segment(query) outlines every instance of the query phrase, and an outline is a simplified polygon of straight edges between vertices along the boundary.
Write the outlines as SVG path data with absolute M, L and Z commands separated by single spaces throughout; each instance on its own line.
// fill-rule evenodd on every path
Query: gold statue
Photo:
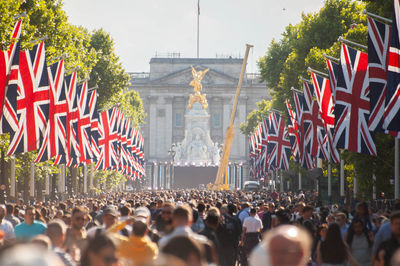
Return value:
M 208 68 L 202 71 L 197 71 L 191 66 L 193 78 L 189 85 L 193 87 L 194 91 L 194 94 L 190 94 L 189 105 L 188 103 L 188 108 L 191 110 L 194 103 L 199 102 L 202 104 L 202 108 L 205 109 L 208 107 L 207 99 L 206 98 L 206 94 L 201 94 L 202 89 L 202 85 L 201 82 L 206 73 L 210 70 Z

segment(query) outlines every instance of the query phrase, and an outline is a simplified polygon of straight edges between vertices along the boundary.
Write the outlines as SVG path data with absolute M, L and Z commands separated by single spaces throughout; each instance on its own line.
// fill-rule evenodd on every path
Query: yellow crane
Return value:
M 229 161 L 229 157 L 231 148 L 235 133 L 233 128 L 237 105 L 238 99 L 240 92 L 244 74 L 245 72 L 249 51 L 253 46 L 253 45 L 246 44 L 246 50 L 242 65 L 241 72 L 237 88 L 230 120 L 229 126 L 226 132 L 224 145 L 223 148 L 223 154 L 219 166 L 215 182 L 211 188 L 219 190 L 229 190 L 228 178 L 227 173 L 227 166 Z

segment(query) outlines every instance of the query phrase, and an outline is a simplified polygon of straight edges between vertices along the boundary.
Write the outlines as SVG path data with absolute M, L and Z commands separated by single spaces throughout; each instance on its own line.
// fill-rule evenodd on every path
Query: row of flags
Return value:
M 294 109 L 286 99 L 287 114 L 281 115 L 274 111 L 257 126 L 254 132 L 250 137 L 250 173 L 255 178 L 262 178 L 271 170 L 278 168 L 287 170 L 290 157 L 307 169 L 315 167 L 317 158 L 332 161 L 336 163 L 340 162 L 339 150 L 345 149 L 354 152 L 376 156 L 375 132 L 383 132 L 399 138 L 400 126 L 400 37 L 399 33 L 400 23 L 400 0 L 394 0 L 393 26 L 388 25 L 368 16 L 368 54 L 342 43 L 339 61 L 327 56 L 327 62 L 328 75 L 311 69 L 311 81 L 303 79 L 303 91 L 293 90 Z M 287 118 L 287 127 L 284 123 L 282 116 Z M 286 152 L 289 146 L 291 152 Z
M 139 178 L 145 175 L 144 166 L 143 137 L 138 129 L 133 126 L 129 119 L 116 107 L 98 113 L 96 104 L 97 100 L 97 94 L 95 90 L 89 89 L 87 80 L 78 83 L 76 71 L 66 75 L 63 59 L 47 67 L 45 52 L 45 46 L 43 42 L 37 44 L 30 50 L 20 50 L 19 37 L 21 33 L 21 21 L 17 21 L 12 34 L 12 43 L 8 50 L 0 53 L 0 133 L 10 133 L 10 143 L 7 155 L 11 155 L 38 150 L 36 163 L 53 159 L 55 165 L 64 164 L 70 167 L 76 167 L 87 164 L 95 163 L 95 170 L 115 170 L 131 178 Z

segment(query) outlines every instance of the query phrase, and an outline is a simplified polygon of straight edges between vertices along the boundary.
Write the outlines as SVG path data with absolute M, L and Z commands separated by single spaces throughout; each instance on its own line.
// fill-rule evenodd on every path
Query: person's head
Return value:
M 0 204 L 0 223 L 6 215 L 7 214 L 6 209 L 6 207 L 4 205 Z
M 62 246 L 65 240 L 66 232 L 66 226 L 64 222 L 62 220 L 58 219 L 54 219 L 47 225 L 46 234 L 50 239 L 53 246 L 59 247 L 63 247 Z
M 366 216 L 364 215 L 368 215 L 368 204 L 365 202 L 361 202 L 357 203 L 357 204 L 355 209 L 357 214 L 361 217 Z
M 169 224 L 173 223 L 172 222 L 172 214 L 174 210 L 173 204 L 167 203 L 163 206 L 161 213 L 161 217 L 164 223 Z
M 318 228 L 317 232 L 319 237 L 322 239 L 326 239 L 328 227 L 328 225 L 324 223 L 325 224 L 321 224 Z
M 359 236 L 360 235 L 364 232 L 365 228 L 365 226 L 362 220 L 360 219 L 353 219 L 352 224 L 352 229 L 354 232 L 354 234 Z
M 130 215 L 130 209 L 129 207 L 124 205 L 124 207 L 123 205 L 120 209 L 120 212 L 122 217 L 126 217 Z
M 272 202 L 271 201 L 268 205 L 268 208 L 271 213 L 274 212 L 275 208 L 275 204 Z
M 172 219 L 173 227 L 175 228 L 183 226 L 190 226 L 192 221 L 193 216 L 192 215 L 192 210 L 186 205 L 180 205 L 182 206 L 178 206 L 174 211 L 172 215 Z
M 151 215 L 149 209 L 146 207 L 140 207 L 138 208 L 137 208 L 134 215 L 136 219 L 144 219 L 148 225 L 150 223 Z
M 304 207 L 303 210 L 303 215 L 304 219 L 309 219 L 311 216 L 312 218 L 312 216 L 314 209 L 312 206 L 308 205 Z
M 197 209 L 199 213 L 202 213 L 205 209 L 206 207 L 204 203 L 203 202 L 199 202 L 197 206 Z
M 250 216 L 254 217 L 255 216 L 257 212 L 256 208 L 251 208 L 250 211 Z
M 335 218 L 335 222 L 339 224 L 341 227 L 345 226 L 347 219 L 347 218 L 346 214 L 342 212 L 338 212 L 337 214 L 336 212 Z
M 267 249 L 266 251 L 269 255 L 270 261 L 270 265 L 277 266 L 281 265 L 290 266 L 305 265 L 310 255 L 311 251 L 311 246 L 312 242 L 310 237 L 308 233 L 303 229 L 299 227 L 291 225 L 283 225 L 270 230 L 265 236 L 265 242 Z M 266 261 L 264 265 L 269 265 Z
M 400 237 L 400 211 L 396 211 L 391 214 L 390 218 L 392 233 L 395 237 Z
M 139 218 L 138 220 L 137 218 L 133 224 L 132 234 L 137 237 L 141 237 L 145 236 L 148 232 L 148 225 L 146 219 L 143 218 Z
M 38 246 L 39 247 L 48 250 L 50 250 L 51 246 L 51 241 L 49 237 L 45 235 L 40 234 L 38 235 L 37 235 L 30 240 L 30 244 L 31 243 Z
M 84 226 L 85 224 L 86 214 L 87 216 L 86 211 L 83 207 L 79 206 L 77 206 L 72 210 L 71 219 L 71 225 L 72 229 L 77 230 L 81 230 Z
M 13 215 L 14 213 L 14 205 L 10 203 L 9 202 L 6 206 L 6 210 L 8 215 Z
M 118 212 L 115 207 L 116 206 L 111 205 L 107 205 L 103 210 L 102 219 L 103 225 L 104 225 L 106 229 L 110 227 L 115 223 L 117 222 L 118 218 Z
M 207 215 L 205 221 L 204 221 L 206 225 L 207 226 L 215 230 L 218 228 L 220 217 L 220 213 L 218 209 L 216 208 L 211 208 L 207 211 Z
M 162 199 L 159 199 L 157 202 L 157 208 L 160 209 L 163 207 L 163 203 L 164 203 Z
M 117 244 L 115 239 L 111 236 L 107 234 L 99 234 L 89 241 L 88 245 L 81 258 L 81 266 L 110 266 L 117 265 L 118 261 L 117 252 Z
M 326 237 L 326 241 L 330 241 L 333 243 L 341 243 L 343 242 L 342 238 L 339 224 L 335 223 L 331 223 L 333 224 L 329 224 Z
M 36 212 L 36 210 L 33 206 L 30 206 L 26 207 L 25 211 L 24 220 L 25 224 L 29 225 L 33 224 Z
M 204 248 L 198 243 L 192 239 L 186 236 L 177 236 L 168 241 L 168 243 L 163 247 L 162 252 L 165 255 L 176 257 L 183 261 L 188 265 L 198 266 L 203 265 L 203 259 L 205 256 Z

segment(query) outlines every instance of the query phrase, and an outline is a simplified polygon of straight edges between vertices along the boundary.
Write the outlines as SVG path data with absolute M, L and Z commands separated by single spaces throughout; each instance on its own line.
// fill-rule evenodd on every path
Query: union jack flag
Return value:
M 91 119 L 90 125 L 91 129 L 91 134 L 90 132 L 91 139 L 90 143 L 91 145 L 91 149 L 93 153 L 93 156 L 92 161 L 97 162 L 97 161 L 100 156 L 100 150 L 98 144 L 98 139 L 100 135 L 99 130 L 99 125 L 98 118 L 99 116 L 97 110 L 97 97 L 98 97 L 97 93 L 94 89 L 93 91 L 89 92 L 88 96 L 89 98 L 89 108 Z
M 117 118 L 117 110 L 115 107 L 100 113 L 99 122 L 99 126 L 101 134 L 98 140 L 98 145 L 100 149 L 100 155 L 99 159 L 96 164 L 95 170 L 102 169 L 104 170 L 109 169 L 116 168 L 119 160 L 117 152 L 117 143 L 119 139 L 118 133 Z
M 268 138 L 268 152 L 270 157 L 269 160 L 269 164 L 271 168 L 275 167 L 287 170 L 289 169 L 289 162 L 291 154 L 291 145 L 289 140 L 287 137 L 287 131 L 285 127 L 285 123 L 283 118 L 278 114 L 273 112 L 269 115 Z
M 54 164 L 56 165 L 65 163 L 68 166 L 76 165 L 78 163 L 79 155 L 79 151 L 77 139 L 77 121 L 79 117 L 79 112 L 77 104 L 77 74 L 78 73 L 74 72 L 64 77 L 64 83 L 66 95 L 66 99 L 68 107 L 67 116 L 66 129 L 66 133 L 65 154 L 59 154 L 56 158 Z
M 299 139 L 299 147 L 300 163 L 304 168 L 311 169 L 313 168 L 313 160 L 311 154 L 307 150 L 305 145 L 306 141 L 305 137 L 307 132 L 310 125 L 306 122 L 304 121 L 306 117 L 305 113 L 307 104 L 304 95 L 301 94 L 296 92 L 293 92 L 294 96 L 294 102 L 296 110 L 297 125 L 298 129 Z
M 18 42 L 14 42 L 19 39 L 22 28 L 22 22 L 20 19 L 15 25 L 11 36 L 12 42 L 8 50 L 0 52 L 0 121 L 3 114 L 3 107 L 5 100 L 6 94 L 11 72 L 12 64 L 15 69 L 18 65 L 18 60 L 15 62 L 13 62 L 14 57 L 16 54 L 17 60 L 19 57 L 19 53 L 20 51 Z M 10 102 L 7 102 L 6 108 L 10 108 Z M 9 131 L 5 130 L 4 133 L 12 131 L 9 127 Z M 2 129 L 0 126 L 0 133 L 1 135 Z M 16 111 L 12 113 L 14 113 L 16 119 Z M 16 110 L 16 106 L 15 105 L 13 109 Z M 18 125 L 16 122 L 15 126 L 17 127 Z M 16 98 L 16 93 L 15 96 Z
M 330 81 L 325 78 L 319 76 L 314 73 L 311 73 L 314 87 L 315 93 L 319 108 L 319 112 L 323 123 L 326 134 L 325 142 L 327 146 L 326 150 L 333 162 L 338 163 L 340 162 L 340 158 L 339 153 L 333 143 L 334 125 L 335 118 L 334 113 L 334 104 L 332 95 L 331 90 L 331 85 Z
M 19 75 L 17 103 L 18 129 L 12 137 L 9 145 L 8 155 L 16 154 L 36 150 L 40 147 L 47 124 L 49 112 L 49 82 L 46 64 L 44 43 L 43 42 L 34 46 L 32 50 L 28 50 L 20 52 L 19 65 Z
M 89 164 L 93 158 L 93 154 L 91 146 L 91 110 L 90 108 L 92 103 L 89 101 L 94 99 L 89 97 L 88 96 L 88 85 L 87 80 L 78 86 L 78 103 L 79 115 L 77 131 L 78 135 L 79 151 L 80 156 L 78 161 L 81 163 Z
M 298 162 L 300 157 L 299 144 L 300 140 L 299 139 L 299 132 L 298 125 L 295 112 L 293 110 L 288 99 L 286 99 L 286 105 L 288 113 L 288 133 L 290 142 L 291 142 L 293 160 Z
M 254 134 L 251 134 L 249 140 L 249 149 L 250 163 L 249 161 L 250 169 L 250 176 L 254 178 L 256 177 L 255 174 L 256 171 L 255 166 L 255 160 L 256 162 L 255 153 L 255 138 Z
M 384 116 L 386 95 L 387 75 L 388 53 L 390 42 L 389 43 L 390 37 L 391 27 L 385 24 L 368 17 L 368 57 L 369 75 L 370 97 L 370 108 L 369 129 L 372 131 L 382 131 L 382 120 Z
M 399 33 L 400 25 L 400 0 L 394 0 L 394 8 L 392 30 L 391 34 L 390 43 L 388 63 L 388 75 L 386 95 L 385 113 L 384 116 L 383 128 L 388 130 L 395 131 L 400 131 L 400 87 L 400 37 Z
M 46 161 L 56 156 L 56 155 L 65 154 L 66 132 L 67 117 L 68 107 L 66 99 L 66 94 L 64 80 L 64 61 L 62 60 L 48 67 L 50 93 L 49 118 L 41 147 L 39 148 L 38 155 L 35 161 L 36 163 Z
M 368 55 L 362 52 L 351 48 L 342 43 L 341 56 L 341 68 L 338 73 L 336 91 L 336 100 L 334 113 L 335 115 L 335 128 L 334 143 L 337 148 L 347 149 L 354 152 L 376 155 L 376 149 L 373 136 L 368 127 L 370 107 L 369 100 L 368 62 Z

